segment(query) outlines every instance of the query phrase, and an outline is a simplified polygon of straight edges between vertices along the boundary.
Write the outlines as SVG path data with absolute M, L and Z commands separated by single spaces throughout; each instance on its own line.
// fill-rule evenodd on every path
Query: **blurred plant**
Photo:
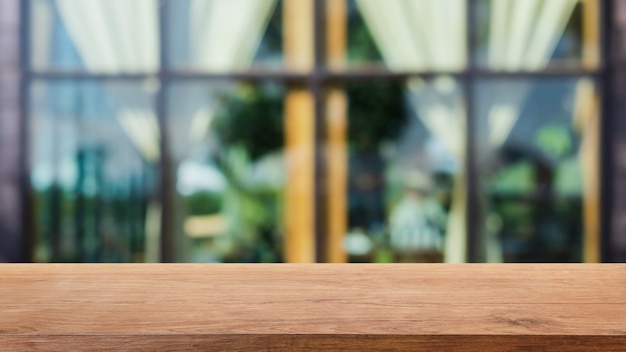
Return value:
M 279 233 L 276 225 L 280 216 L 280 204 L 278 200 L 282 194 L 281 189 L 258 185 L 248 181 L 247 176 L 251 162 L 246 151 L 241 147 L 232 147 L 223 153 L 218 164 L 229 183 L 224 194 L 223 212 L 229 218 L 229 227 L 228 232 L 231 242 L 232 251 L 225 256 L 225 260 L 229 262 L 279 262 L 280 250 L 275 244 L 279 242 Z
M 212 127 L 216 136 L 224 147 L 228 148 L 236 146 L 241 146 L 254 162 L 264 156 L 282 149 L 284 137 L 282 112 L 283 108 L 283 92 L 275 87 L 261 88 L 252 84 L 240 84 L 232 95 L 221 96 L 222 107 L 217 113 Z
M 535 171 L 532 162 L 525 160 L 524 160 L 508 166 L 498 171 L 493 177 L 489 184 L 490 189 L 493 193 L 502 194 L 511 194 L 515 195 L 524 194 L 530 194 L 534 193 L 536 188 L 534 176 Z
M 568 128 L 557 124 L 551 124 L 543 127 L 538 130 L 535 136 L 535 142 L 541 149 L 552 157 L 559 158 L 568 153 L 572 148 L 572 140 Z
M 222 202 L 221 196 L 219 194 L 212 192 L 208 192 L 198 192 L 186 197 L 187 206 L 187 210 L 188 214 L 192 216 L 201 215 L 209 215 L 217 213 L 221 210 Z
M 223 195 L 222 212 L 229 218 L 228 239 L 228 253 L 224 253 L 224 262 L 274 262 L 280 260 L 281 251 L 277 246 L 279 234 L 276 228 L 280 213 L 278 200 L 282 193 L 282 189 L 255 181 L 249 176 L 254 165 L 258 165 L 266 161 L 268 157 L 281 151 L 284 144 L 283 121 L 283 91 L 275 86 L 260 86 L 246 83 L 238 85 L 232 93 L 221 97 L 221 107 L 217 112 L 212 128 L 212 133 L 220 142 L 221 150 L 214 156 L 216 164 L 227 181 L 227 187 Z M 202 208 L 215 205 L 207 203 L 205 198 Z
M 371 82 L 367 84 L 358 84 L 350 85 L 347 89 L 349 100 L 349 124 L 348 137 L 350 146 L 357 151 L 366 152 L 378 152 L 382 144 L 397 137 L 408 121 L 404 97 L 403 86 L 395 83 L 382 81 L 380 82 Z
M 357 63 L 364 62 L 378 62 L 382 61 L 382 56 L 362 16 L 353 2 L 350 2 L 348 22 L 348 61 Z

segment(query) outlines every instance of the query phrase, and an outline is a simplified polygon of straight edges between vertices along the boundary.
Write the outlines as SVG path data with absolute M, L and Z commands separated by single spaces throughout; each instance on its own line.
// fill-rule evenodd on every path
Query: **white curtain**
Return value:
M 512 71 L 525 70 L 538 70 L 546 67 L 578 1 L 574 0 L 491 0 L 490 28 L 488 46 L 488 63 L 490 68 Z
M 487 62 L 489 68 L 508 71 L 530 71 L 543 69 L 547 66 L 559 40 L 562 35 L 575 7 L 579 0 L 491 0 L 491 7 L 487 53 Z M 504 143 L 519 117 L 521 106 L 527 94 L 528 84 L 521 84 L 511 85 L 504 82 L 494 87 L 494 99 L 488 114 L 488 118 L 490 130 L 489 139 L 490 143 L 496 147 Z
M 466 26 L 467 8 L 465 0 L 356 0 L 357 5 L 389 69 L 393 71 L 448 70 L 462 69 L 466 63 Z M 490 69 L 513 71 L 542 69 L 546 67 L 578 0 L 490 0 L 490 10 L 487 63 Z M 456 103 L 436 98 L 458 90 L 446 91 L 446 85 L 418 86 L 410 82 L 408 88 L 412 96 L 413 105 L 425 126 L 436 136 L 446 143 L 448 147 L 460 160 L 464 160 L 465 126 L 460 96 Z M 490 144 L 497 146 L 504 142 L 517 121 L 527 89 L 525 85 L 508 86 L 502 85 L 494 98 L 488 114 Z M 464 227 L 465 199 L 461 194 L 466 192 L 461 169 L 454 186 L 455 193 L 448 226 L 445 253 L 445 262 L 465 262 L 466 238 Z
M 466 0 L 357 0 L 356 3 L 388 67 L 393 71 L 428 70 L 451 70 L 460 69 L 465 65 L 466 59 L 465 33 L 466 19 Z
M 248 69 L 253 59 L 276 4 L 276 0 L 191 0 L 189 8 L 189 48 L 194 68 L 205 71 L 226 72 Z
M 155 72 L 159 67 L 158 12 L 158 2 L 151 0 L 57 0 L 57 5 L 60 16 L 84 64 L 87 71 L 105 73 L 122 73 Z M 104 90 L 117 103 L 127 102 L 131 104 L 121 104 L 116 117 L 120 125 L 128 137 L 146 160 L 153 162 L 159 158 L 158 140 L 160 135 L 156 118 L 151 105 L 143 99 L 129 100 L 129 95 L 141 96 L 146 94 L 139 85 L 134 93 L 126 90 L 122 93 L 114 89 Z
M 58 9 L 61 17 L 88 70 L 95 72 L 120 73 L 155 72 L 159 67 L 158 12 L 158 2 L 151 0 L 57 0 Z

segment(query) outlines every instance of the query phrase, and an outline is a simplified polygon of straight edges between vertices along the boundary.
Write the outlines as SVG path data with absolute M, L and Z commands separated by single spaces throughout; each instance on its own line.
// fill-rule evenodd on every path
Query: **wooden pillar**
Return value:
M 283 14 L 284 58 L 287 69 L 293 71 L 302 71 L 306 72 L 312 70 L 314 65 L 314 25 L 313 21 L 314 3 L 315 0 L 283 0 Z
M 337 70 L 345 69 L 347 51 L 346 53 L 347 43 L 347 5 L 346 0 L 326 0 L 326 62 L 330 69 Z
M 326 257 L 330 263 L 342 263 L 347 261 L 347 256 L 344 247 L 344 237 L 347 232 L 348 221 L 347 202 L 348 191 L 347 187 L 348 171 L 348 159 L 346 138 L 347 134 L 347 98 L 345 92 L 340 88 L 333 87 L 327 91 L 326 100 L 326 119 L 328 131 L 327 136 L 327 186 L 328 198 L 327 213 L 328 226 L 327 230 L 328 238 L 326 252 Z
M 310 263 L 315 262 L 315 168 L 315 123 L 314 99 L 310 91 L 303 86 L 293 86 L 288 89 L 285 99 L 285 137 L 286 173 L 285 208 L 285 261 L 292 263 Z M 284 56 L 288 70 L 305 72 L 313 69 L 314 61 L 314 37 L 313 18 L 314 0 L 283 0 L 283 10 Z
M 326 257 L 330 263 L 342 263 L 347 261 L 347 256 L 344 247 L 344 237 L 348 229 L 347 197 L 348 193 L 347 185 L 348 173 L 347 134 L 348 124 L 347 120 L 348 108 L 347 97 L 342 87 L 334 86 L 327 89 L 325 100 L 326 105 L 327 145 L 327 219 L 327 232 L 328 236 L 326 252 Z M 347 5 L 345 0 L 326 0 L 326 58 L 329 69 L 340 70 L 345 68 L 347 40 Z
M 596 263 L 601 261 L 600 212 L 600 135 L 599 104 L 592 81 L 582 80 L 578 84 L 577 90 L 575 118 L 583 136 L 580 153 L 580 159 L 583 181 L 583 261 L 589 263 Z M 581 0 L 582 12 L 583 37 L 582 66 L 587 69 L 597 69 L 600 64 L 600 0 Z
M 286 97 L 285 107 L 286 155 L 286 187 L 285 210 L 286 221 L 285 256 L 286 261 L 292 263 L 310 263 L 315 262 L 315 238 L 314 207 L 315 203 L 314 161 L 314 102 L 310 92 L 303 88 L 301 89 L 290 89 Z
M 582 8 L 583 38 L 582 66 L 587 69 L 594 69 L 598 68 L 600 61 L 600 5 L 599 0 L 581 0 Z
M 577 86 L 576 92 L 575 125 L 582 134 L 582 138 L 579 157 L 583 179 L 583 261 L 587 263 L 597 263 L 601 261 L 600 214 L 600 129 L 598 105 L 598 99 L 593 82 L 587 79 L 582 79 Z

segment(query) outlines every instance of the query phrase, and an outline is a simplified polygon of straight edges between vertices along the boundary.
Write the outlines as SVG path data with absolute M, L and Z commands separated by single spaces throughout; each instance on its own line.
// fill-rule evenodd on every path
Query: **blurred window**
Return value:
M 159 260 L 159 232 L 161 207 L 156 193 L 158 169 L 160 159 L 158 123 L 154 108 L 154 94 L 143 85 L 134 83 L 93 81 L 86 82 L 64 80 L 51 82 L 34 81 L 31 87 L 31 117 L 29 125 L 31 183 L 35 207 L 35 226 L 36 244 L 34 249 L 34 260 L 46 262 L 118 262 Z
M 479 143 L 477 162 L 479 166 L 481 197 L 480 202 L 485 212 L 482 228 L 486 256 L 490 261 L 521 262 L 580 262 L 583 258 L 583 233 L 595 230 L 591 227 L 597 215 L 592 196 L 598 192 L 597 183 L 599 173 L 596 159 L 599 154 L 598 132 L 597 97 L 594 82 L 586 78 L 538 78 L 517 80 L 503 79 L 478 81 L 475 87 L 477 95 L 475 132 Z
M 28 136 L 34 230 L 33 257 L 39 261 L 347 262 L 490 262 L 597 261 L 599 257 L 599 106 L 600 34 L 600 0 L 27 0 L 27 32 Z
M 180 259 L 203 262 L 280 262 L 283 257 L 283 196 L 285 192 L 283 106 L 285 90 L 282 85 L 263 85 L 229 82 L 215 83 L 210 85 L 190 82 L 174 82 L 168 92 L 168 119 L 167 124 L 171 142 L 172 167 L 176 177 L 174 214 Z
M 391 82 L 378 82 L 347 85 L 346 92 L 348 103 L 348 129 L 347 133 L 348 167 L 347 187 L 348 229 L 346 237 L 346 251 L 351 261 L 440 262 L 447 256 L 463 256 L 461 243 L 466 235 L 464 226 L 456 226 L 465 219 L 464 186 L 463 182 L 466 167 L 463 153 L 465 137 L 465 115 L 462 98 L 463 90 L 459 82 L 444 76 L 428 80 L 416 77 L 403 84 Z

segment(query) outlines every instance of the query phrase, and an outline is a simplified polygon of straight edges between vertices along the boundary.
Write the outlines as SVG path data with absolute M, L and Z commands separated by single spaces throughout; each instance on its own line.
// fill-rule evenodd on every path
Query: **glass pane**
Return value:
M 415 78 L 406 83 L 376 82 L 348 85 L 345 89 L 348 113 L 347 133 L 343 136 L 347 154 L 348 169 L 346 182 L 347 194 L 330 194 L 331 202 L 344 202 L 347 208 L 344 246 L 350 262 L 424 262 L 463 261 L 465 256 L 465 219 L 464 157 L 465 123 L 461 86 L 451 77 L 439 77 L 429 81 Z M 343 182 L 336 178 L 330 178 L 330 183 Z M 348 197 L 344 201 L 337 197 Z M 331 221 L 342 221 L 331 217 Z
M 598 239 L 598 228 L 593 228 L 598 221 L 597 205 L 599 165 L 597 160 L 599 153 L 597 103 L 593 81 L 585 78 L 577 79 L 557 79 L 511 80 L 502 79 L 481 81 L 476 85 L 477 97 L 476 109 L 478 124 L 475 131 L 479 144 L 478 167 L 483 197 L 481 204 L 484 208 L 482 227 L 486 260 L 492 262 L 580 262 L 583 255 L 583 232 L 589 247 Z
M 159 248 L 160 206 L 155 197 L 157 166 L 159 159 L 159 131 L 153 108 L 154 98 L 150 86 L 132 83 L 120 83 L 59 81 L 54 83 L 36 82 L 31 88 L 29 131 L 31 170 L 30 180 L 34 199 L 36 240 L 34 258 L 40 262 L 130 262 L 159 261 Z
M 450 71 L 462 69 L 466 64 L 466 0 L 348 0 L 346 6 L 341 6 L 336 0 L 326 0 L 329 4 L 327 18 L 327 49 L 328 65 L 333 69 L 351 68 L 358 69 L 380 69 L 384 68 L 394 71 L 422 71 L 429 70 Z
M 475 11 L 478 27 L 476 33 L 476 59 L 479 66 L 498 70 L 515 71 L 541 70 L 550 67 L 584 67 L 592 69 L 599 65 L 599 1 L 557 0 L 544 1 L 538 0 L 477 0 Z
M 168 27 L 169 34 L 167 56 L 169 65 L 177 69 L 220 73 L 236 71 L 281 69 L 283 65 L 282 1 L 274 0 L 178 0 L 167 2 L 165 6 L 169 22 Z
M 160 2 L 152 0 L 30 0 L 30 31 L 31 67 L 35 70 L 77 70 L 104 73 L 137 73 L 156 72 L 159 67 L 158 8 Z
M 175 195 L 176 240 L 179 251 L 177 261 L 194 262 L 282 262 L 283 216 L 283 205 L 282 198 L 285 182 L 283 146 L 283 109 L 284 87 L 276 85 L 257 85 L 242 83 L 207 84 L 203 83 L 175 83 L 168 91 L 168 132 L 170 136 L 175 178 Z

